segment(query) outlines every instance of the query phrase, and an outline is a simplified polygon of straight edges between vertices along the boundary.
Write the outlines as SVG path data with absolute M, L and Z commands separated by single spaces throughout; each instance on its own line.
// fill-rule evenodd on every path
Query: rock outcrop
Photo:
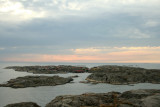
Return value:
M 141 90 L 135 90 L 127 91 L 123 93 L 116 92 L 102 93 L 88 93 L 80 95 L 68 95 L 60 96 L 56 97 L 56 98 L 46 105 L 46 107 L 159 107 L 160 105 L 160 90 L 156 90 L 152 89 L 148 90 L 147 89 L 145 90 L 139 89 Z
M 65 78 L 57 76 L 27 76 L 23 77 L 17 77 L 19 78 L 9 80 L 6 84 L 0 84 L 0 87 L 5 87 L 20 88 L 32 87 L 43 86 L 53 86 L 65 84 L 71 82 L 73 79 L 71 77 Z
M 121 71 L 119 72 L 126 71 L 140 71 L 145 70 L 147 69 L 136 67 L 124 66 L 110 65 L 101 65 L 103 66 L 99 66 L 90 68 L 89 72 L 93 73 L 98 72 L 116 72 Z
M 138 68 L 122 66 L 100 66 L 98 67 L 89 69 L 91 70 L 89 71 L 93 73 L 87 77 L 86 80 L 90 81 L 89 82 L 97 83 L 101 83 L 118 84 L 126 84 L 143 83 L 160 83 L 160 70 L 148 69 Z
M 22 103 L 9 104 L 4 107 L 41 107 L 35 103 L 31 102 L 20 102 Z
M 37 74 L 49 74 L 64 73 L 80 73 L 87 72 L 88 70 L 88 68 L 83 66 L 79 66 L 63 65 L 53 66 L 55 65 L 51 66 L 11 66 L 4 68 L 7 69 L 14 69 L 15 71 L 26 72 Z
M 87 93 L 80 95 L 66 95 L 58 96 L 44 107 L 159 107 L 160 105 L 160 90 L 152 89 L 140 89 L 138 90 L 132 90 L 121 93 L 117 92 L 101 93 Z M 31 102 L 20 102 L 22 103 L 9 104 L 4 107 L 41 107 L 35 103 Z

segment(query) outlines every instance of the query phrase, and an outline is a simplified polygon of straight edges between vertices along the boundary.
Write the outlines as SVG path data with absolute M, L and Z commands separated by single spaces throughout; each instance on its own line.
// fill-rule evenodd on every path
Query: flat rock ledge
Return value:
M 100 67 L 95 67 L 90 70 L 92 74 L 87 77 L 86 79 L 88 82 L 95 83 L 105 83 L 121 85 L 129 84 L 144 83 L 151 83 L 160 84 L 160 70 L 152 69 L 135 68 L 133 67 L 117 66 L 98 66 Z
M 5 87 L 20 88 L 32 87 L 45 86 L 53 86 L 65 84 L 71 82 L 73 79 L 71 77 L 65 78 L 57 76 L 27 76 L 23 77 L 17 77 L 19 78 L 9 80 L 6 84 L 0 84 L 0 87 Z
M 150 89 L 141 89 L 137 90 L 134 90 L 128 91 L 121 93 L 117 92 L 101 93 L 87 93 L 80 95 L 69 95 L 57 96 L 56 98 L 46 105 L 46 107 L 160 107 L 160 90 Z
M 40 107 L 40 106 L 33 102 L 20 102 L 22 103 L 9 104 L 3 107 Z

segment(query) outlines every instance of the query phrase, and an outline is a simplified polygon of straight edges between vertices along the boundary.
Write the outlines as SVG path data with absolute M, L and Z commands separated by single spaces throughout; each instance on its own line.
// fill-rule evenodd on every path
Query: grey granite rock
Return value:
M 5 87 L 20 88 L 32 87 L 43 86 L 53 86 L 65 84 L 71 82 L 73 79 L 69 77 L 67 78 L 65 78 L 57 76 L 26 76 L 24 77 L 17 77 L 19 78 L 9 80 L 6 84 L 0 84 L 0 87 Z
M 87 77 L 86 80 L 88 80 L 90 82 L 101 83 L 118 84 L 126 84 L 143 83 L 158 83 L 159 85 L 160 81 L 160 70 L 150 69 L 136 68 L 132 67 L 120 66 L 100 66 L 98 67 L 89 69 L 91 70 L 89 71 L 93 73 Z
M 123 93 L 116 92 L 102 93 L 87 93 L 80 95 L 69 95 L 57 96 L 56 98 L 46 105 L 46 107 L 159 107 L 160 105 L 160 90 L 148 89 L 141 89 L 139 90 L 135 90 L 127 91 Z
M 4 107 L 40 107 L 40 106 L 33 102 L 20 102 L 22 103 L 9 104 Z
M 59 65 L 57 66 L 52 65 L 48 66 L 9 66 L 4 69 L 14 69 L 16 71 L 23 72 L 27 72 L 37 74 L 50 74 L 65 73 L 80 73 L 87 72 L 88 70 L 88 68 L 83 66 L 79 66 L 63 65 Z

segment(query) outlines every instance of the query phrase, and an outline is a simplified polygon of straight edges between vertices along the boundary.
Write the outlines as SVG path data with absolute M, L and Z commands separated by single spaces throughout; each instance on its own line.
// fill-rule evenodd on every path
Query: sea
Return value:
M 57 74 L 34 74 L 25 72 L 21 72 L 15 71 L 11 69 L 4 69 L 5 67 L 10 66 L 21 66 L 42 65 L 65 65 L 84 66 L 89 67 L 89 68 L 102 65 L 118 65 L 122 66 L 139 67 L 149 69 L 160 69 L 160 63 L 16 63 L 0 62 L 0 84 L 5 83 L 9 80 L 14 78 L 19 77 L 30 75 L 45 75 L 49 76 L 58 75 L 64 77 L 72 76 L 76 75 L 80 76 L 78 78 L 74 78 L 74 80 L 72 83 L 68 83 L 64 85 L 50 86 L 31 87 L 27 88 L 21 88 L 15 89 L 8 87 L 0 87 L 0 107 L 3 107 L 8 104 L 23 102 L 35 102 L 42 107 L 43 107 L 57 96 L 64 95 L 77 95 L 85 93 L 105 93 L 113 91 L 122 92 L 130 90 L 139 89 L 160 89 L 160 84 L 142 83 L 132 85 L 134 86 L 128 85 L 114 85 L 101 83 L 99 84 L 88 84 L 80 83 L 80 81 L 84 81 L 87 76 L 91 74 L 89 73 L 77 73 Z

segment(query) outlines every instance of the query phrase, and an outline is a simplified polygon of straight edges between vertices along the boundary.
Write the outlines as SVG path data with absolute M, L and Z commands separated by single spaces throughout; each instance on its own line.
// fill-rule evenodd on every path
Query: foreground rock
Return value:
M 90 73 L 91 72 L 93 73 L 87 77 L 86 80 L 90 81 L 89 82 L 97 83 L 101 83 L 118 84 L 126 84 L 143 83 L 158 83 L 159 85 L 160 81 L 160 70 L 148 69 L 138 68 L 122 66 L 98 66 L 100 67 L 95 67 L 90 69 Z
M 57 66 L 11 66 L 4 68 L 7 69 L 14 69 L 15 71 L 26 72 L 37 74 L 49 74 L 64 73 L 83 73 L 88 71 L 88 68 L 83 66 L 78 66 L 64 65 L 61 65 Z
M 19 78 L 9 80 L 6 84 L 0 84 L 0 87 L 5 87 L 20 88 L 30 87 L 45 86 L 52 86 L 65 84 L 71 82 L 73 79 L 69 77 L 67 78 L 65 78 L 57 76 L 26 76 L 24 77 L 17 77 Z
M 46 105 L 46 107 L 159 107 L 160 105 L 160 90 L 155 90 L 152 89 L 148 90 L 135 90 L 127 91 L 123 93 L 116 92 L 102 93 L 88 93 L 80 95 L 68 95 L 60 96 L 56 97 L 56 98 Z
M 20 102 L 22 103 L 9 104 L 4 107 L 41 107 L 35 103 L 31 102 Z

